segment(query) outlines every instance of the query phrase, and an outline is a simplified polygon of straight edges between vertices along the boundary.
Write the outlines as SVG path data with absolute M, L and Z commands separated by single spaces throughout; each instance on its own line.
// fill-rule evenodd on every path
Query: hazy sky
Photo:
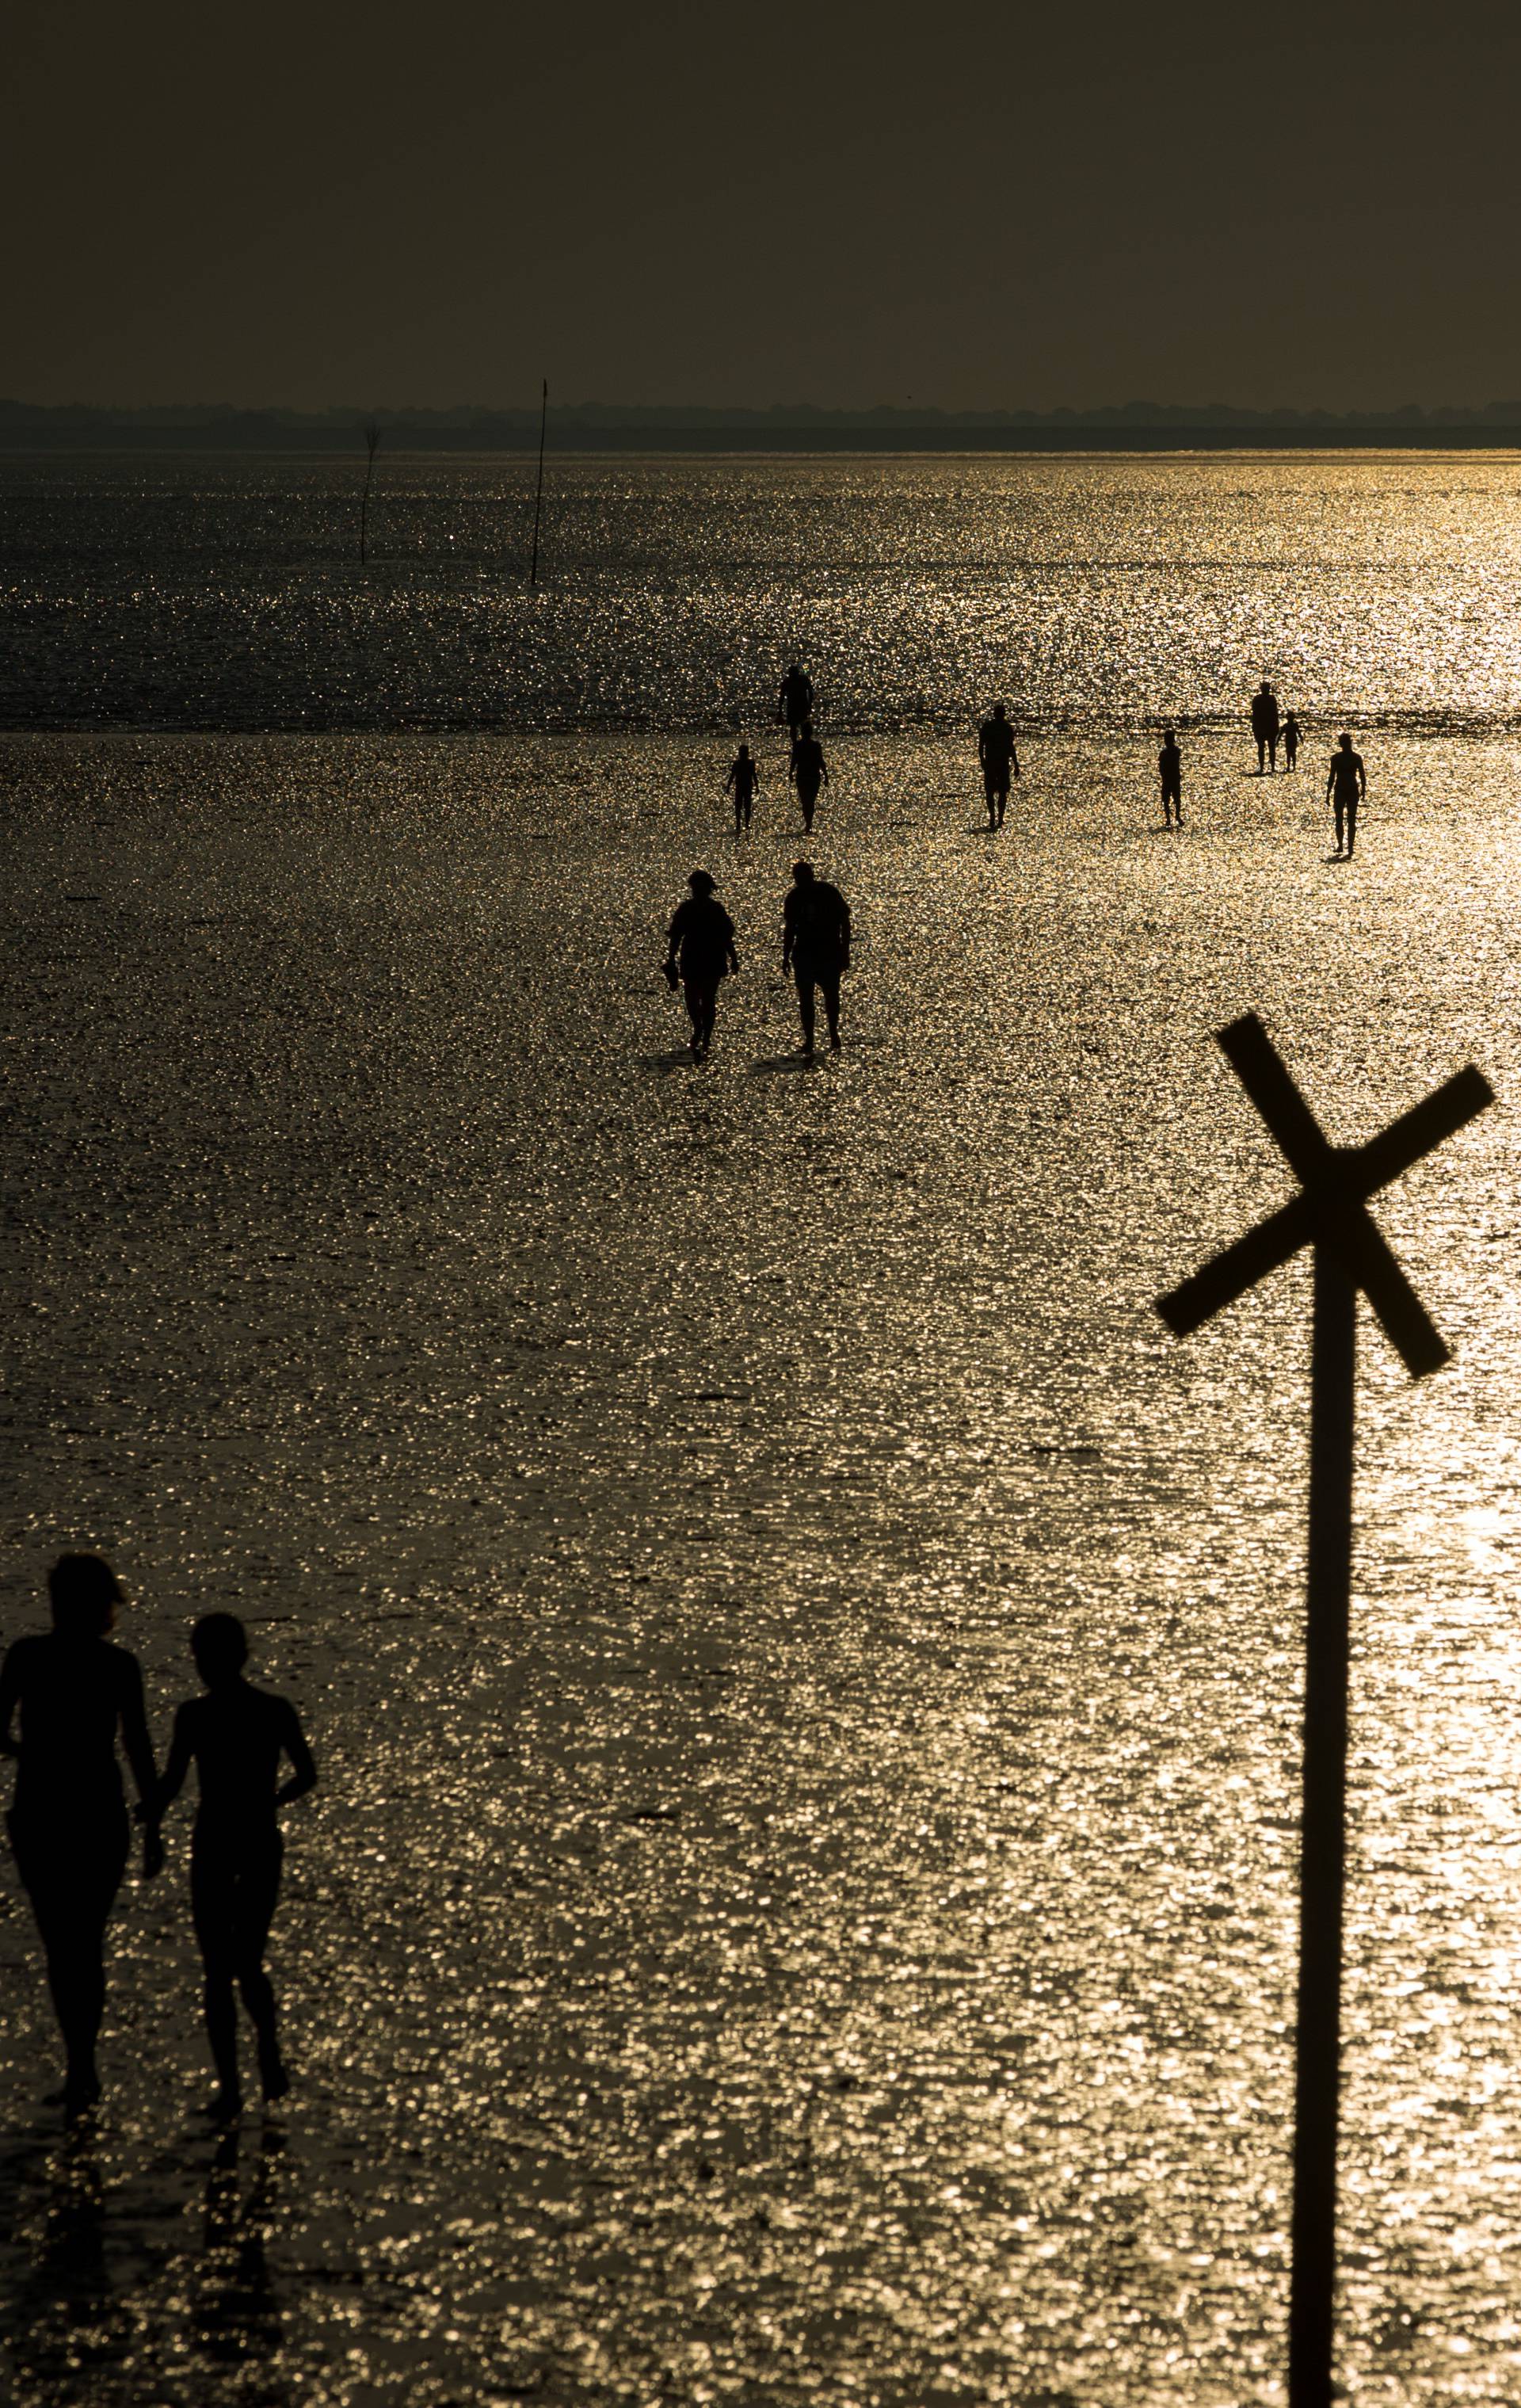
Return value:
M 1035 407 L 1151 398 L 1344 406 L 1521 397 L 1521 192 L 1515 127 L 1521 20 L 1515 0 L 1379 7 L 1356 0 L 1247 9 L 1225 0 L 1075 0 L 1037 12 L 1001 0 L 905 6 L 539 5 L 331 6 L 327 0 L 235 10 L 196 0 L 23 0 L 0 103 L 7 281 L 0 394 L 33 400 L 526 405 L 545 372 L 563 399 Z

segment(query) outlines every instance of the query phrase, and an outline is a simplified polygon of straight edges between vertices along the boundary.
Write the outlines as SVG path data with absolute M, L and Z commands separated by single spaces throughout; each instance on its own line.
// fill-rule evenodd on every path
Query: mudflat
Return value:
M 1185 1346 L 1167 1336 L 1151 1299 L 1287 1192 L 1277 1154 L 1210 1039 L 1239 1010 L 1260 1010 L 1334 1137 L 1355 1141 L 1472 1058 L 1499 1103 L 1376 1208 L 1456 1359 L 1416 1391 L 1370 1328 L 1362 1374 L 1344 2164 L 1344 2366 L 1361 2399 L 1407 2407 L 1517 2391 L 1514 2070 L 1521 1914 L 1515 1098 L 1519 1096 L 1516 739 L 1372 737 L 1357 860 L 1332 864 L 1319 730 L 1294 778 L 1250 779 L 1240 735 L 1184 735 L 1184 830 L 1162 832 L 1151 739 L 1116 733 L 1034 740 L 996 839 L 966 748 L 934 735 L 839 738 L 811 856 L 849 895 L 859 931 L 839 1060 L 800 1065 L 779 916 L 799 831 L 769 757 L 750 839 L 731 836 L 723 745 L 678 736 L 4 738 L 4 1636 L 36 1626 L 51 1554 L 98 1544 L 122 1570 L 161 1748 L 199 1612 L 243 1613 L 260 1677 L 301 1704 L 323 1781 L 292 1815 L 273 1956 L 296 2088 L 278 2117 L 209 2132 L 180 1809 L 163 1882 L 124 1890 L 114 1928 L 100 2127 L 70 2142 L 37 2100 L 54 2068 L 39 1955 L 8 1860 L 4 1874 L 0 2262 L 13 2394 L 37 2403 L 639 2401 L 1222 2403 L 1277 2397 L 1284 2291 L 1308 1278 L 1289 1270 Z M 741 963 L 700 1070 L 659 972 L 667 919 L 700 863 L 736 922 Z

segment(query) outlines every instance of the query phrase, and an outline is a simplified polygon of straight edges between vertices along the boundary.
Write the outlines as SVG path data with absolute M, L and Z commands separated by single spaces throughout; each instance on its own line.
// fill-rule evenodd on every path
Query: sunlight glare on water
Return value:
M 1515 1096 L 1520 1092 L 1515 649 L 1492 571 L 1456 733 L 1429 733 L 1442 678 L 1387 666 L 1356 867 L 1327 863 L 1324 716 L 1298 779 L 1252 781 L 1240 729 L 1187 737 L 1188 828 L 1155 829 L 1154 738 L 1120 724 L 1143 682 L 1122 591 L 989 843 L 964 738 L 935 724 L 976 681 L 928 683 L 930 725 L 825 719 L 833 768 L 813 856 L 850 896 L 861 933 L 840 1061 L 804 1070 L 779 968 L 779 907 L 796 838 L 770 732 L 753 838 L 725 834 L 727 735 L 10 736 L 1 748 L 12 873 L 5 887 L 8 1461 L 0 1566 L 7 1637 L 33 1622 L 50 1553 L 88 1535 L 121 1561 L 161 1741 L 197 1612 L 243 1611 L 264 1676 L 302 1703 L 324 1779 L 290 1825 L 275 1951 L 298 2086 L 279 2126 L 208 2135 L 181 1818 L 165 1883 L 122 1893 L 98 2137 L 70 2147 L 36 2100 L 51 2046 L 34 1941 L 7 1870 L 0 2240 L 11 2383 L 26 2408 L 745 2403 L 745 2408 L 1232 2408 L 1283 2398 L 1309 1284 L 1296 1265 L 1182 1346 L 1150 1300 L 1287 1195 L 1288 1176 L 1211 1034 L 1257 1009 L 1336 1140 L 1356 1143 L 1472 1058 L 1499 1103 L 1379 1199 L 1377 1216 L 1456 1354 L 1419 1389 L 1364 1323 L 1355 1628 L 1342 2326 L 1345 2378 L 1376 2408 L 1521 2399 L 1516 2009 L 1521 1956 Z M 1437 469 L 1386 465 L 1290 464 L 1278 517 L 1212 500 L 1216 550 L 1299 557 L 1307 494 L 1415 593 L 1481 575 L 1433 496 L 1399 532 L 1399 492 Z M 687 868 L 706 859 L 739 932 L 711 1066 L 692 1072 L 658 961 Z M 1182 543 L 1172 492 L 1277 491 L 1264 464 L 1077 466 L 1083 510 L 1107 476 L 1114 549 Z M 1262 673 L 1241 563 L 1196 689 L 1198 710 Z M 1514 466 L 1461 463 L 1451 477 L 1514 575 Z M 838 531 L 830 476 L 866 488 L 856 561 L 880 551 L 894 471 L 788 466 Z M 947 502 L 916 507 L 927 577 L 957 578 Z M 1329 658 L 1313 593 L 1289 580 L 1306 653 Z M 1011 466 L 933 465 L 964 501 Z M 239 710 L 284 669 L 228 666 Z
M 862 732 L 963 724 L 995 689 L 1043 724 L 1111 724 L 1167 712 L 1191 722 L 1238 714 L 1248 682 L 1267 667 L 1308 710 L 1451 727 L 1514 724 L 1521 711 L 1521 462 L 1514 454 L 739 459 L 565 457 L 552 463 L 539 588 L 527 590 L 533 462 L 380 452 L 368 566 L 357 563 L 360 464 L 337 460 L 110 455 L 0 460 L 0 526 L 7 569 L 0 593 L 0 724 L 11 726 L 679 728 L 750 724 L 773 699 L 780 658 L 796 652 L 811 661 L 831 727 Z

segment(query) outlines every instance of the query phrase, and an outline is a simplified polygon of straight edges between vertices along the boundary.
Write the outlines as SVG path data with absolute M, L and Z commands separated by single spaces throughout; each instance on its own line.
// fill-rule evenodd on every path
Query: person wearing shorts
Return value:
M 1009 796 L 1011 779 L 1020 774 L 1013 731 L 1007 718 L 1004 702 L 994 703 L 991 716 L 979 728 L 978 752 L 983 776 L 989 831 L 1002 827 Z
M 799 860 L 793 867 L 794 883 L 783 903 L 782 970 L 794 976 L 798 996 L 804 1055 L 811 1060 L 815 1050 L 815 994 L 823 994 L 831 1052 L 839 1052 L 839 981 L 849 968 L 852 939 L 851 912 L 843 896 L 832 883 L 817 879 L 811 862 Z
M 695 869 L 688 879 L 690 896 L 678 907 L 669 925 L 666 976 L 670 986 L 681 980 L 692 1029 L 691 1047 L 694 1064 L 708 1059 L 715 1022 L 717 991 L 725 976 L 739 969 L 733 922 L 714 896 L 715 880 L 705 869 Z

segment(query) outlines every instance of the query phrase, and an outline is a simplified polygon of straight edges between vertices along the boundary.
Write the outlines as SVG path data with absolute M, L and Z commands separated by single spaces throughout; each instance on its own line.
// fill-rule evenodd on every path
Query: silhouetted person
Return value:
M 672 986 L 680 976 L 692 1028 L 693 1062 L 701 1063 L 709 1056 L 715 1018 L 718 987 L 725 975 L 739 970 L 733 923 L 713 894 L 715 881 L 705 869 L 695 869 L 689 877 L 690 896 L 678 907 L 669 925 L 666 976 Z
M 1280 729 L 1279 706 L 1270 683 L 1265 678 L 1252 700 L 1251 710 L 1252 727 L 1257 749 L 1257 774 L 1263 774 L 1266 765 L 1276 770 L 1276 751 Z
M 108 1641 L 122 1594 L 109 1565 L 94 1555 L 65 1554 L 48 1574 L 53 1629 L 16 1640 L 0 1666 L 0 1750 L 18 1759 L 18 1775 L 7 1824 L 18 1871 L 30 1899 L 46 1955 L 49 1984 L 65 2050 L 65 2085 L 49 2099 L 78 2114 L 96 2102 L 100 2094 L 95 2051 L 104 2003 L 104 1941 L 107 1923 L 124 1871 L 130 1831 L 116 1744 L 120 1736 L 144 1812 L 151 1810 L 157 1781 L 136 1659 Z M 163 1857 L 151 1823 L 144 1842 L 143 1877 L 158 1871 Z M 19 1739 L 11 1727 L 19 1711 Z
M 815 808 L 821 786 L 829 784 L 829 775 L 822 749 L 810 722 L 805 722 L 793 745 L 788 779 L 796 785 L 802 811 L 805 834 L 811 831 Z
M 1174 730 L 1169 728 L 1165 731 L 1163 746 L 1156 756 L 1165 820 L 1168 825 L 1181 825 L 1183 817 L 1181 789 L 1181 753 Z
M 795 975 L 799 1002 L 804 1054 L 811 1058 L 815 1051 L 815 989 L 824 996 L 831 1051 L 839 1052 L 839 984 L 841 974 L 849 969 L 852 935 L 850 910 L 835 885 L 816 879 L 811 864 L 801 859 L 793 866 L 794 883 L 784 900 L 782 969 Z
M 788 666 L 782 682 L 779 698 L 778 716 L 787 726 L 790 740 L 795 744 L 813 711 L 814 691 L 811 676 L 796 663 Z
M 1282 728 L 1282 738 L 1284 754 L 1285 770 L 1291 772 L 1297 769 L 1297 757 L 1300 740 L 1300 730 L 1294 710 L 1288 710 L 1284 719 Z
M 977 752 L 983 771 L 990 831 L 1003 824 L 1010 789 L 1011 775 L 1017 778 L 1020 774 L 1013 731 L 1007 718 L 1005 703 L 995 702 L 990 718 L 980 725 Z
M 1334 809 L 1338 856 L 1354 857 L 1358 806 L 1366 795 L 1366 776 L 1363 759 L 1353 748 L 1351 735 L 1343 732 L 1339 738 L 1339 749 L 1331 755 L 1326 793 Z
M 212 1612 L 195 1623 L 190 1646 L 207 1693 L 178 1709 L 170 1753 L 154 1804 L 157 1819 L 179 1794 L 193 1761 L 198 1776 L 199 1800 L 193 1839 L 191 1882 L 193 1917 L 205 1971 L 204 2016 L 219 2086 L 210 2112 L 224 2121 L 241 2106 L 234 1983 L 255 2027 L 261 2087 L 266 2100 L 283 2096 L 290 2086 L 278 2044 L 275 1999 L 263 1960 L 279 1891 L 283 1845 L 276 1810 L 308 1793 L 316 1784 L 316 1770 L 294 1709 L 288 1700 L 252 1686 L 243 1676 L 249 1645 L 241 1621 L 228 1612 Z M 283 1784 L 278 1779 L 282 1757 L 293 1767 Z
M 730 767 L 725 780 L 725 790 L 733 793 L 735 810 L 735 828 L 737 836 L 751 826 L 753 796 L 758 786 L 758 770 L 746 743 L 739 743 L 737 756 Z

